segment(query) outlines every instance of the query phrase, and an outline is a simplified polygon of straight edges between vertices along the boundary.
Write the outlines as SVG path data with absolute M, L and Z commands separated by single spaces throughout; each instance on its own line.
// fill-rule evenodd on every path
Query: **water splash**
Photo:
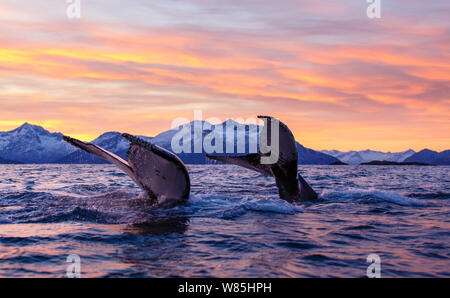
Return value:
M 423 206 L 427 206 L 427 203 L 423 201 L 405 196 L 393 191 L 383 191 L 375 189 L 360 189 L 350 188 L 343 190 L 325 190 L 321 193 L 320 197 L 326 201 L 341 202 L 375 203 L 384 202 L 391 203 L 403 206 L 415 206 L 419 207 Z

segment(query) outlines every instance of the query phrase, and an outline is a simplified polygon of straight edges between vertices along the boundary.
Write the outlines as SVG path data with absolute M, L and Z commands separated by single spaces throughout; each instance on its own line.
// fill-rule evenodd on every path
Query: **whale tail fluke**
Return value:
M 172 206 L 188 199 L 190 191 L 190 180 L 188 170 L 180 158 L 173 153 L 161 147 L 130 134 L 125 133 L 121 135 L 131 143 L 127 155 L 127 159 L 130 165 L 133 169 L 140 182 L 143 184 L 146 191 L 157 197 L 157 204 L 160 206 Z
M 145 192 L 147 196 L 154 203 L 162 207 L 169 207 L 188 200 L 190 189 L 190 182 L 189 175 L 185 166 L 181 160 L 175 155 L 165 149 L 136 137 L 128 134 L 121 135 L 131 143 L 127 155 L 127 161 L 112 153 L 92 143 L 88 143 L 66 136 L 62 137 L 65 141 L 89 153 L 93 154 L 110 162 L 117 166 L 124 172 Z
M 313 201 L 318 199 L 318 195 L 313 189 L 299 173 L 298 177 L 300 190 L 300 196 L 303 198 L 308 198 L 308 200 Z
M 245 168 L 250 169 L 265 175 L 275 177 L 276 182 L 279 192 L 281 198 L 290 202 L 297 201 L 310 201 L 315 200 L 319 197 L 316 193 L 301 175 L 297 174 L 298 158 L 297 144 L 293 135 L 289 128 L 283 123 L 277 119 L 270 116 L 258 116 L 265 124 L 262 131 L 259 136 L 259 153 L 238 156 L 226 155 L 206 154 L 208 158 L 218 161 L 237 165 Z M 261 158 L 265 158 L 272 153 L 261 153 L 262 143 L 266 146 L 271 143 L 272 149 L 277 151 L 278 157 L 275 163 L 263 163 Z M 273 148 L 274 143 L 278 139 L 278 148 Z

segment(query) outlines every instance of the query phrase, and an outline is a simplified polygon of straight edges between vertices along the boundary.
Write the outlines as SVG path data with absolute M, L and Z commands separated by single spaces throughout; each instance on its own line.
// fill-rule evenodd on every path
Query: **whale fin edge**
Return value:
M 129 163 L 120 157 L 113 153 L 92 143 L 84 142 L 68 136 L 63 136 L 63 140 L 72 145 L 84 151 L 97 156 L 117 166 L 118 167 L 135 181 L 136 184 L 142 188 L 142 186 L 137 180 L 135 176 L 134 172 Z

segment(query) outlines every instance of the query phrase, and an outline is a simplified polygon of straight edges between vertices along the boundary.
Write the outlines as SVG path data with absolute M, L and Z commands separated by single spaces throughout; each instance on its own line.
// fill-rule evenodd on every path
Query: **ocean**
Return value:
M 291 204 L 280 199 L 273 179 L 242 168 L 230 165 L 188 165 L 192 185 L 190 198 L 187 204 L 170 209 L 155 209 L 139 196 L 140 191 L 129 178 L 113 165 L 0 165 L 0 277 L 66 277 L 69 255 L 79 255 L 82 277 L 365 277 L 368 266 L 367 257 L 373 253 L 379 256 L 381 277 L 450 277 L 450 184 L 449 167 L 395 166 L 299 166 L 299 171 L 319 194 L 319 202 Z

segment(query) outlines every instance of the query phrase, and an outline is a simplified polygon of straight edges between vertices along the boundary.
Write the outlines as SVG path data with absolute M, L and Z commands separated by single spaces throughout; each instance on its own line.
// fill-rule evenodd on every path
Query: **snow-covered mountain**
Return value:
M 117 132 L 106 132 L 91 142 L 119 156 L 124 159 L 126 159 L 126 155 L 129 147 L 129 143 L 126 139 L 122 137 L 121 133 Z M 109 163 L 103 159 L 79 149 L 76 149 L 75 151 L 68 155 L 62 158 L 57 161 L 59 163 L 92 164 L 98 164 Z M 153 138 L 141 136 L 145 140 L 149 141 Z
M 113 152 L 117 152 L 124 151 L 128 150 L 129 144 L 127 140 L 123 138 L 119 132 L 108 132 L 103 134 L 96 139 L 91 143 L 93 143 L 109 151 Z
M 263 130 L 261 126 L 249 124 L 247 125 L 236 122 L 230 119 L 220 124 L 214 125 L 204 121 L 190 122 L 190 132 L 188 129 L 183 140 L 190 143 L 191 152 L 195 152 L 195 142 L 201 143 L 212 131 L 222 131 L 223 140 L 221 148 L 225 153 L 228 148 L 232 149 L 232 155 L 246 154 L 257 152 L 259 144 L 259 133 Z M 299 164 L 331 164 L 340 161 L 329 155 L 310 149 L 306 148 L 297 142 L 298 155 Z M 151 142 L 168 149 L 172 150 L 171 142 L 176 134 L 182 135 L 183 133 L 180 134 L 182 127 L 177 128 L 164 132 L 156 136 Z M 201 153 L 181 153 L 177 155 L 186 163 L 190 163 L 199 164 L 215 162 L 206 158 L 203 148 Z M 196 123 L 200 127 L 205 125 L 210 129 L 204 129 L 203 134 L 199 133 L 196 134 L 194 127 Z M 238 136 L 238 135 L 244 132 L 242 140 L 243 147 L 239 147 Z M 227 127 L 233 127 L 233 135 L 227 131 Z M 251 148 L 250 143 L 256 144 Z
M 8 160 L 16 161 L 24 163 L 48 163 L 59 159 L 75 151 L 75 148 L 63 141 L 62 137 L 63 135 L 59 133 L 50 133 L 42 127 L 26 123 L 11 131 L 5 132 L 0 132 L 0 155 L 3 159 Z
M 27 123 L 12 131 L 8 132 L 0 132 L 0 156 L 5 160 L 11 160 L 26 163 L 106 163 L 106 161 L 76 148 L 63 141 L 61 133 L 51 133 L 39 126 L 31 125 Z M 172 141 L 175 136 L 185 136 L 180 139 L 180 146 L 185 141 L 190 143 L 191 153 L 178 153 L 179 157 L 187 164 L 201 164 L 213 162 L 206 158 L 204 149 L 202 145 L 199 152 L 195 153 L 195 142 L 200 144 L 213 131 L 223 130 L 223 142 L 221 147 L 226 151 L 227 145 L 234 152 L 240 154 L 254 153 L 258 146 L 258 137 L 261 127 L 254 125 L 243 125 L 228 119 L 226 122 L 214 126 L 206 122 L 191 122 L 189 130 L 182 131 L 182 126 L 163 132 L 153 138 L 144 136 L 139 136 L 173 152 Z M 119 132 L 106 132 L 91 142 L 109 151 L 125 158 L 129 145 Z M 331 164 L 339 160 L 331 156 L 305 147 L 297 143 L 300 164 Z M 244 149 L 241 153 L 237 135 L 241 130 L 245 132 L 243 140 Z M 204 128 L 200 133 L 195 133 L 195 124 Z M 227 124 L 232 124 L 233 134 L 227 133 Z M 257 141 L 252 149 L 249 144 L 252 139 Z M 214 140 L 211 145 L 216 145 Z
M 373 161 L 383 161 L 402 162 L 404 161 L 416 152 L 410 149 L 406 151 L 397 153 L 373 151 L 374 150 L 355 151 L 343 152 L 335 150 L 327 151 L 329 150 L 322 150 L 321 152 L 332 156 L 344 162 L 349 164 L 356 165 Z

